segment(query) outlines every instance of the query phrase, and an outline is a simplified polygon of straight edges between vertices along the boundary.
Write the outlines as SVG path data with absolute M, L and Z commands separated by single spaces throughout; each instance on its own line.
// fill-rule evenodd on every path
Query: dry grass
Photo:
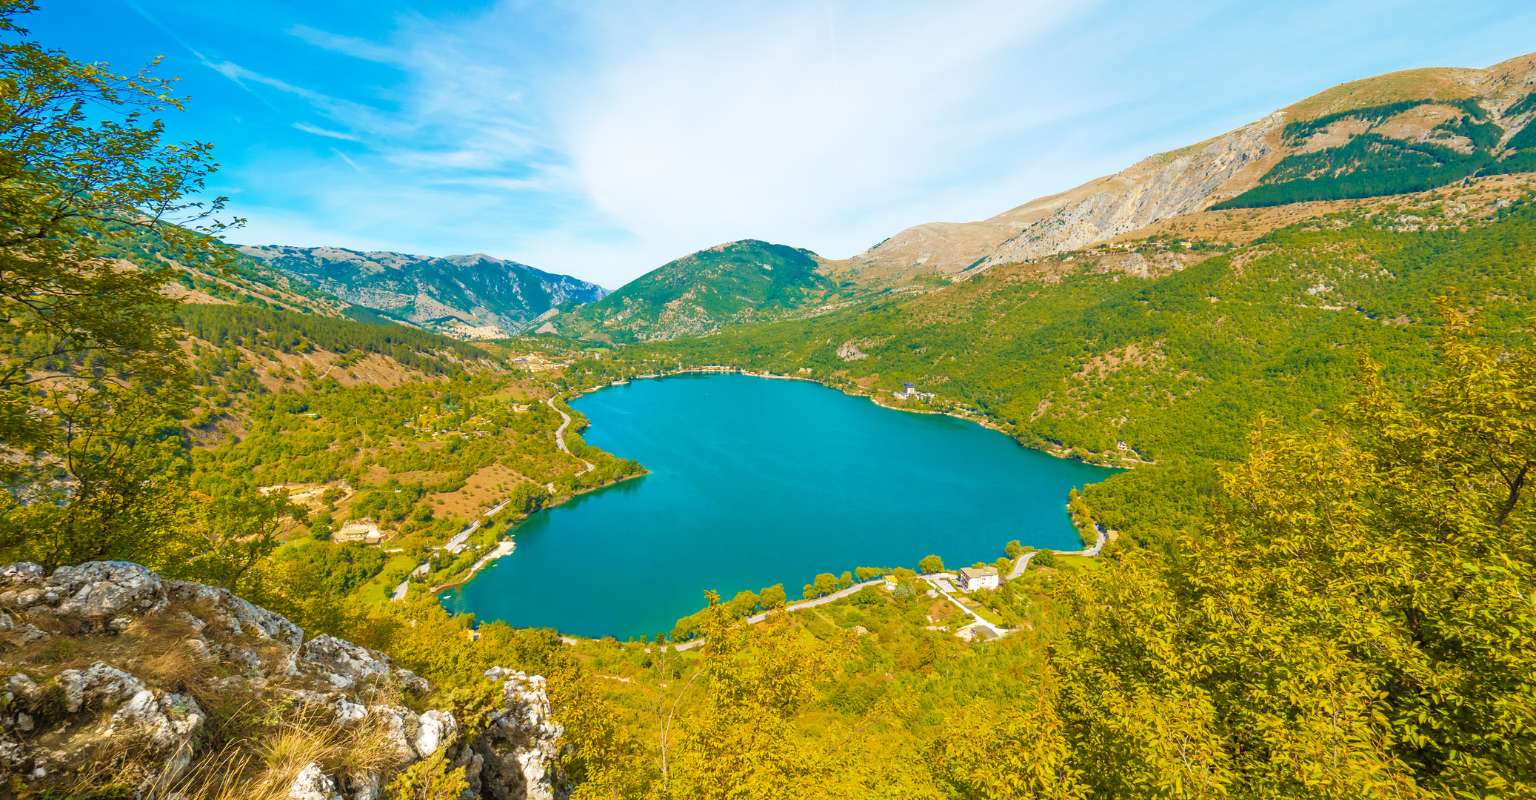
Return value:
M 456 516 L 467 519 L 473 519 L 506 498 L 516 485 L 533 482 L 518 472 L 499 463 L 492 463 L 473 472 L 458 490 L 430 495 L 427 499 L 437 517 Z
M 280 704 L 266 707 L 259 715 L 263 723 L 241 730 L 238 738 L 227 739 L 216 749 L 199 756 L 174 779 L 158 781 L 144 796 L 151 798 L 177 798 L 181 800 L 233 800 L 237 798 L 259 800 L 286 798 L 295 779 L 308 764 L 317 763 L 328 774 L 366 775 L 392 772 L 404 763 L 386 723 L 375 715 L 347 726 L 337 724 L 329 707 L 296 707 Z
M 1350 82 L 1330 88 L 1286 108 L 1287 117 L 1292 120 L 1306 120 L 1352 108 L 1380 105 L 1406 100 L 1428 99 L 1433 100 L 1458 100 L 1475 95 L 1478 88 L 1477 81 L 1487 74 L 1485 70 L 1457 68 L 1425 68 L 1401 71 Z
M 139 797 L 202 800 L 285 798 L 294 779 L 308 763 L 317 763 L 329 774 L 390 774 L 402 765 L 404 757 L 386 719 L 375 714 L 349 725 L 338 724 L 332 706 L 297 703 L 279 686 L 231 688 L 232 669 L 211 654 L 193 626 L 182 615 L 163 612 L 143 616 L 118 635 L 58 636 L 3 653 L 0 670 L 23 671 L 45 686 L 61 671 L 102 661 L 137 676 L 153 689 L 191 695 L 206 714 L 206 721 L 187 745 L 193 752 L 171 755 L 155 747 L 145 736 L 119 733 L 106 737 L 106 718 L 77 719 L 41 745 L 68 753 L 69 775 L 57 775 L 52 789 L 60 797 Z M 380 686 L 355 699 L 362 704 L 402 705 L 402 697 L 395 687 Z M 279 643 L 246 638 L 239 642 L 265 661 L 274 660 Z M 173 774 L 163 774 L 163 767 L 179 758 L 190 763 Z

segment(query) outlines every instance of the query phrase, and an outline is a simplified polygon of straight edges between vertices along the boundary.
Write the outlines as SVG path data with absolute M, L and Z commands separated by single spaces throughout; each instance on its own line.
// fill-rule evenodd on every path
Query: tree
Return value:
M 676 745 L 666 757 L 661 796 L 710 800 L 732 798 L 830 797 L 821 787 L 845 765 L 795 735 L 794 717 L 814 697 L 817 684 L 830 673 L 831 661 L 816 639 L 804 635 L 786 614 L 761 625 L 747 626 L 733 619 L 715 600 L 705 612 L 703 662 L 698 677 L 707 693 L 698 713 L 682 718 Z
M 783 607 L 787 602 L 787 598 L 785 590 L 782 584 L 775 584 L 775 585 L 764 588 L 759 595 L 759 601 L 764 609 L 769 610 Z
M 829 573 L 820 573 L 814 578 L 813 587 L 817 597 L 824 596 L 837 591 L 838 587 L 837 578 L 833 575 Z
M 1016 559 L 1026 551 L 1017 538 L 1009 541 L 1005 547 L 1005 553 L 1010 558 Z
M 737 593 L 727 605 L 731 614 L 738 617 L 747 616 L 756 612 L 761 601 L 757 594 L 748 590 L 744 590 Z
M 848 571 L 844 571 L 838 578 L 837 585 L 839 589 L 846 588 L 853 584 L 853 578 L 852 573 Z
M 1536 350 L 1481 343 L 1462 317 L 1451 315 L 1440 345 L 1442 373 L 1403 400 L 1371 365 L 1362 372 L 1363 395 L 1329 429 L 1280 432 L 1267 423 L 1254 434 L 1250 456 L 1223 477 L 1223 499 L 1211 524 L 1180 541 L 1178 558 L 1164 559 L 1147 550 L 1124 555 L 1113 570 L 1093 570 L 1065 583 L 1066 612 L 1075 622 L 1055 661 L 1062 685 L 1057 708 L 1074 747 L 1106 768 L 1081 773 L 1095 797 L 1142 793 L 1292 797 L 1526 796 L 1536 792 L 1536 648 L 1536 616 L 1528 592 L 1536 577 L 1536 514 L 1519 478 L 1536 455 Z
M 1034 566 L 1042 568 L 1053 568 L 1057 566 L 1057 560 L 1056 553 L 1051 550 L 1040 550 L 1031 558 L 1031 562 Z
M 963 708 L 948 721 L 938 739 L 927 750 L 936 775 L 954 797 L 981 800 L 1011 800 L 1015 798 L 1037 798 L 1041 800 L 1078 800 L 1088 796 L 1080 778 L 1062 720 L 1056 715 L 1051 676 L 1047 670 L 1040 697 L 1000 709 L 990 706 L 974 705 Z
M 164 567 L 167 574 L 225 587 L 237 593 L 250 592 L 255 589 L 250 579 L 253 567 L 277 547 L 279 533 L 286 519 L 303 519 L 303 511 L 280 492 L 265 493 L 245 490 L 225 493 L 215 497 L 194 497 L 192 518 L 183 524 L 187 532 L 173 544 L 173 554 Z
M 938 555 L 930 554 L 919 561 L 918 568 L 921 573 L 928 574 L 943 572 L 945 568 L 942 560 Z
M 167 259 L 216 268 L 222 251 L 209 235 L 227 226 L 213 219 L 224 200 L 194 201 L 214 167 L 207 143 L 165 143 L 162 113 L 181 108 L 169 82 L 153 74 L 154 65 L 130 76 L 115 74 L 99 64 L 82 63 L 32 42 L 17 20 L 35 7 L 29 0 L 0 0 L 0 233 L 0 382 L 0 444 L 11 456 L 0 460 L 0 477 L 11 490 L 0 502 L 0 549 L 28 551 L 35 535 L 50 540 L 41 557 L 53 563 L 91 557 L 144 557 L 163 534 L 166 474 L 165 445 L 176 438 L 176 428 L 165 424 L 186 394 L 167 298 L 159 291 L 171 272 L 164 264 L 125 270 L 116 257 L 126 243 L 149 239 Z M 100 536 L 109 544 L 84 541 Z

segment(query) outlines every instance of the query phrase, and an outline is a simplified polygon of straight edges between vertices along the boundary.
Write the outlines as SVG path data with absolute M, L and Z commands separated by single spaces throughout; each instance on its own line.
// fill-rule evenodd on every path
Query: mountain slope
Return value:
M 1530 265 L 1536 257 L 1536 176 L 1499 176 L 1413 195 L 1376 200 L 1307 204 L 1312 213 L 1254 239 L 1248 235 L 1275 214 L 1269 207 L 1187 215 L 1178 220 L 1203 227 L 1203 239 L 1184 238 L 1171 224 L 1151 236 L 1008 265 L 926 292 L 856 302 L 814 318 L 728 329 L 712 337 L 669 343 L 572 368 L 595 370 L 580 386 L 672 365 L 724 364 L 781 374 L 807 375 L 844 390 L 872 394 L 886 403 L 953 411 L 985 420 L 1034 447 L 1138 468 L 1103 485 L 1113 492 L 1165 479 L 1168 498 L 1189 490 L 1185 466 L 1238 459 L 1246 452 L 1246 435 L 1261 415 L 1295 424 L 1341 406 L 1360 385 L 1359 357 L 1372 356 L 1395 382 L 1422 372 L 1430 352 L 1424 344 L 1444 325 L 1435 299 L 1454 294 L 1457 306 L 1475 308 L 1489 332 L 1503 341 L 1527 343 L 1536 287 Z M 1098 508 L 1122 530 L 1172 531 L 1168 510 L 1106 504 Z M 908 381 L 932 399 L 902 400 L 896 392 Z M 1214 222 L 1227 223 L 1232 237 L 1222 237 Z
M 602 287 L 568 276 L 549 273 L 516 262 L 483 255 L 428 257 L 382 251 L 366 252 L 330 247 L 243 246 L 240 252 L 258 259 L 321 290 L 394 319 L 404 321 L 461 338 L 495 338 L 513 335 L 530 327 L 536 319 L 558 305 L 595 302 L 607 293 Z
M 1483 69 L 1420 69 L 1388 74 L 1337 86 L 1241 128 L 1187 148 L 1153 156 L 1125 170 L 1055 195 L 1039 198 L 986 220 L 964 223 L 929 223 L 904 230 L 857 257 L 828 265 L 833 272 L 865 285 L 893 285 L 923 274 L 954 274 L 1082 248 L 1175 216 L 1210 208 L 1251 207 L 1305 201 L 1377 196 L 1435 188 L 1472 175 L 1536 170 L 1536 53 Z
M 821 271 L 821 259 L 810 251 L 754 240 L 743 240 L 717 246 L 677 259 L 644 275 L 597 302 L 562 315 L 539 331 L 623 341 L 646 341 L 707 333 L 729 324 L 778 318 L 829 298 L 835 284 Z

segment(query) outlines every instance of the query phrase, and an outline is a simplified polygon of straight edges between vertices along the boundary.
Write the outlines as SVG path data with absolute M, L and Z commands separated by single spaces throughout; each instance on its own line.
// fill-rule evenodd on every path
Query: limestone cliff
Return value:
M 51 572 L 29 562 L 0 567 L 0 776 L 0 796 L 266 797 L 317 800 L 378 798 L 398 773 L 431 758 L 464 771 L 470 798 L 554 798 L 557 785 L 552 767 L 561 730 L 552 720 L 542 677 L 494 669 L 485 678 L 500 685 L 500 708 L 467 725 L 445 710 L 419 707 L 428 683 L 376 652 L 324 634 L 307 639 L 299 627 L 222 589 L 161 578 L 140 565 L 122 562 L 92 562 Z

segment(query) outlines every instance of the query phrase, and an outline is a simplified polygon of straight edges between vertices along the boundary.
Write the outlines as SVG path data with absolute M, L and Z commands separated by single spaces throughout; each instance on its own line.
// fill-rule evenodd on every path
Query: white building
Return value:
M 1000 584 L 999 574 L 996 568 L 988 566 L 976 568 L 970 567 L 958 570 L 958 581 L 961 589 L 967 593 L 983 589 L 997 589 Z

